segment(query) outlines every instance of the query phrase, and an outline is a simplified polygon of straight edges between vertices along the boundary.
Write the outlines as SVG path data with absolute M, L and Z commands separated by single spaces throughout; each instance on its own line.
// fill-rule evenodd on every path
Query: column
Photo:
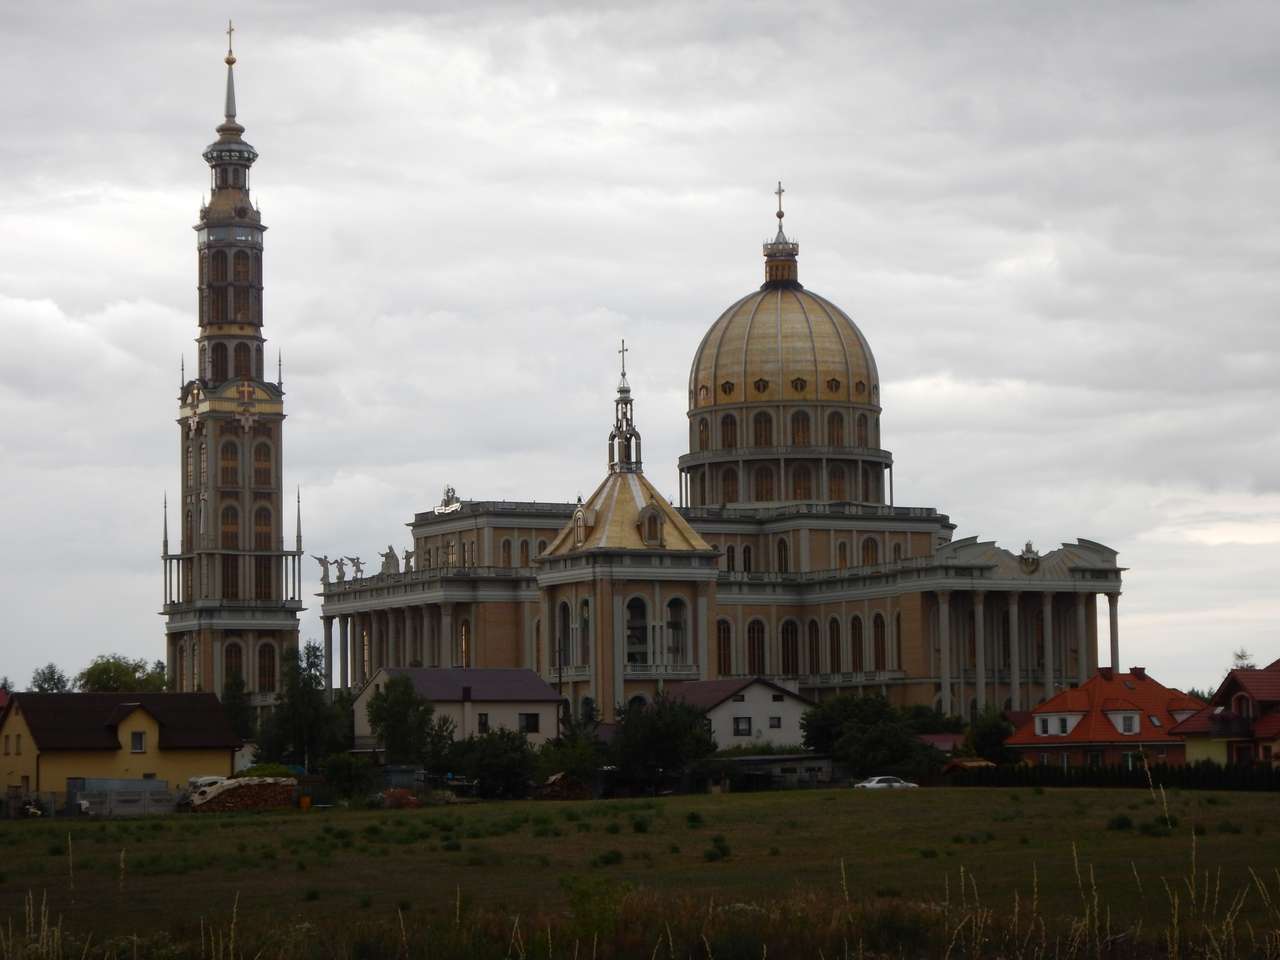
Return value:
M 711 675 L 709 667 L 709 604 L 708 599 L 709 585 L 700 583 L 696 593 L 697 599 L 697 612 L 696 621 L 698 633 L 697 637 L 696 654 L 698 666 L 697 676 L 701 679 L 709 679 Z
M 977 711 L 981 712 L 986 707 L 986 657 L 985 653 L 986 637 L 984 610 L 984 591 L 975 591 L 973 594 L 975 625 L 976 676 L 975 681 Z
M 1019 592 L 1013 591 L 1008 594 L 1008 607 L 1007 611 L 1010 642 L 1010 658 L 1009 663 L 1011 708 L 1016 711 L 1021 709 L 1020 644 L 1018 611 L 1019 603 Z
M 1078 657 L 1077 663 L 1078 671 L 1078 684 L 1082 686 L 1087 680 L 1089 676 L 1089 659 L 1087 647 L 1086 608 L 1086 595 L 1078 592 L 1075 596 L 1075 621 Z
M 349 689 L 349 668 L 350 664 L 349 641 L 349 616 L 344 615 L 339 617 L 340 678 L 340 689 L 345 690 Z
M 424 604 L 420 609 L 420 656 L 424 666 L 432 665 L 430 649 L 430 604 Z
M 944 591 L 938 592 L 941 678 L 941 711 L 946 717 L 952 714 L 951 693 L 951 653 L 949 592 Z
M 1053 680 L 1053 593 L 1045 591 L 1042 595 L 1043 645 L 1044 669 L 1043 683 L 1044 689 L 1044 698 L 1046 702 L 1054 695 Z
M 1112 669 L 1117 675 L 1121 671 L 1119 653 L 1118 626 L 1118 604 L 1120 593 L 1107 593 L 1109 609 L 1110 660 Z
M 440 641 L 442 664 L 449 667 L 457 667 L 454 638 L 453 622 L 452 617 L 454 604 L 444 602 L 441 606 L 441 624 L 439 641 Z
M 369 662 L 369 673 L 371 677 L 383 664 L 383 653 L 382 646 L 385 634 L 382 622 L 382 617 L 379 611 L 371 611 L 369 615 L 370 628 L 369 633 L 369 645 L 370 649 Z
M 324 616 L 322 619 L 324 642 L 325 674 L 326 681 L 325 688 L 331 701 L 333 696 L 333 616 Z

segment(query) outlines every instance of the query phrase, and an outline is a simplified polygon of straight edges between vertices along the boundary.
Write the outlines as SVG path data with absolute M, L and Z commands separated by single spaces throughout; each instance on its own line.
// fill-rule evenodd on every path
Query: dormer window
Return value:
M 1125 714 L 1121 719 L 1121 732 L 1127 734 L 1131 734 L 1135 732 L 1135 719 L 1133 715 L 1129 714 Z
M 826 384 L 828 390 L 833 393 L 838 391 L 840 387 L 840 380 L 833 378 L 827 381 Z
M 1049 721 L 1047 717 L 1038 718 L 1038 735 L 1048 735 L 1049 725 Z
M 766 391 L 769 385 L 769 381 L 764 378 L 760 378 L 754 381 L 753 385 L 757 393 L 762 393 Z
M 652 500 L 641 511 L 638 518 L 638 525 L 641 538 L 646 547 L 661 548 L 664 544 L 664 531 L 665 517 Z
M 796 377 L 791 382 L 792 389 L 797 392 L 801 392 L 805 390 L 807 386 L 807 381 L 803 378 Z
M 724 381 L 720 386 L 722 394 L 726 396 L 731 396 L 734 391 L 734 383 L 731 381 Z
M 1231 705 L 1232 711 L 1241 717 L 1248 718 L 1253 715 L 1252 701 L 1248 694 L 1242 692 L 1237 694 L 1232 698 Z

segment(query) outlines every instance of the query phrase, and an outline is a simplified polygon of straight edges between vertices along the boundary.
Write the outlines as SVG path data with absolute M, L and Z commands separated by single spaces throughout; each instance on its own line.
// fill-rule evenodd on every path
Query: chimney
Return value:
M 1130 669 L 1130 674 L 1137 679 L 1147 679 L 1146 674 L 1145 667 L 1137 666 L 1132 666 Z
M 1107 667 L 1099 666 L 1097 669 L 1097 674 L 1105 681 L 1111 681 L 1113 678 L 1113 667 Z

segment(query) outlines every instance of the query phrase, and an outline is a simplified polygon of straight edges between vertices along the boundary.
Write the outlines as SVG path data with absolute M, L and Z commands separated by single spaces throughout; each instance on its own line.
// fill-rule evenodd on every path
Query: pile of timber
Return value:
M 225 780 L 200 789 L 191 795 L 192 811 L 216 813 L 265 810 L 294 806 L 298 780 L 290 778 L 246 777 Z

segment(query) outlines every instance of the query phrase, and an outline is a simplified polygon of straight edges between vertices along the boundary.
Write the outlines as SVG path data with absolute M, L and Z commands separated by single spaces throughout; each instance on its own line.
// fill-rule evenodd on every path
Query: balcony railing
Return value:
M 699 667 L 695 664 L 643 664 L 629 663 L 624 665 L 624 677 L 633 679 L 671 677 L 676 677 L 686 679 L 695 678 L 699 673 Z
M 745 446 L 696 451 L 679 456 L 678 464 L 682 468 L 713 462 L 775 460 L 780 458 L 797 459 L 821 459 L 860 460 L 877 462 L 888 465 L 893 461 L 891 452 L 882 448 L 855 446 L 782 445 L 778 446 Z

